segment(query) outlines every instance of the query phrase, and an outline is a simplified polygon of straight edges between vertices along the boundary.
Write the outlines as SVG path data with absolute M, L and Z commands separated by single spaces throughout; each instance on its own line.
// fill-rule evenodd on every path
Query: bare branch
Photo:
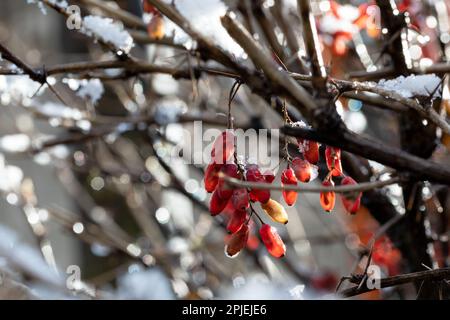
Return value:
M 384 288 L 391 287 L 413 282 L 424 281 L 439 281 L 444 280 L 450 278 L 450 268 L 442 268 L 440 269 L 423 271 L 411 273 L 395 276 L 385 278 L 380 280 L 380 288 Z M 370 289 L 365 285 L 361 286 L 355 286 L 348 289 L 343 290 L 338 294 L 344 297 L 350 297 L 375 290 L 377 290 L 376 288 Z
M 277 185 L 266 183 L 260 183 L 244 181 L 226 176 L 222 173 L 218 175 L 225 180 L 230 185 L 236 187 L 242 187 L 246 188 L 259 189 L 283 191 L 283 190 L 294 191 L 301 193 L 309 193 L 332 192 L 340 193 L 357 192 L 362 192 L 398 183 L 402 181 L 401 177 L 396 177 L 385 180 L 382 180 L 371 182 L 358 183 L 357 185 L 350 185 L 330 187 L 324 186 L 311 186 L 310 184 L 302 183 L 299 185 Z

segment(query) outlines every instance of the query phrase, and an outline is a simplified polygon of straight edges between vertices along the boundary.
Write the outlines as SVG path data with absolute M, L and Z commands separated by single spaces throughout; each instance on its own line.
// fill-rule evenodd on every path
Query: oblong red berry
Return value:
M 216 188 L 219 180 L 218 174 L 222 166 L 213 162 L 207 166 L 207 167 L 205 171 L 204 178 L 204 183 L 206 191 L 209 193 L 213 192 Z
M 235 149 L 235 136 L 232 130 L 228 129 L 222 132 L 216 139 L 213 145 L 211 152 L 212 161 L 219 164 L 224 164 L 233 157 Z
M 341 198 L 343 205 L 347 211 L 351 214 L 356 214 L 360 207 L 360 203 L 362 195 L 362 192 L 347 192 L 349 193 L 345 193 L 341 194 Z M 357 185 L 357 182 L 352 178 L 348 176 L 347 176 L 342 179 L 341 184 L 342 185 Z
M 320 202 L 322 207 L 325 211 L 330 212 L 332 211 L 335 205 L 335 192 L 331 191 L 329 192 L 321 192 L 320 195 Z M 325 180 L 327 181 L 323 181 L 322 185 L 325 186 L 334 186 L 334 182 L 331 180 Z
M 281 177 L 281 179 L 282 185 L 297 185 L 297 179 L 292 168 L 287 168 L 282 172 Z M 287 205 L 290 206 L 294 205 L 297 199 L 298 195 L 296 191 L 284 190 L 283 189 L 282 194 L 284 199 Z
M 231 216 L 231 217 L 227 225 L 227 231 L 232 234 L 235 233 L 240 230 L 240 229 L 244 224 L 247 218 L 247 213 L 246 211 L 236 210 Z
M 331 171 L 333 176 L 341 176 L 343 173 L 341 162 L 341 150 L 338 148 L 331 147 L 327 146 L 325 150 L 325 155 L 327 167 L 328 167 L 329 171 Z
M 228 257 L 232 258 L 236 257 L 239 252 L 246 246 L 248 240 L 249 234 L 249 230 L 248 225 L 244 224 L 237 232 L 232 235 L 228 241 L 228 242 L 225 247 L 225 252 Z
M 214 191 L 211 197 L 209 205 L 209 210 L 212 216 L 213 214 L 213 216 L 217 215 L 223 211 L 227 205 L 227 201 L 228 203 L 229 199 L 222 199 L 218 194 L 217 190 L 215 191 Z
M 231 200 L 235 209 L 238 210 L 244 211 L 248 209 L 250 204 L 249 203 L 249 196 L 248 191 L 244 188 L 239 188 L 241 189 L 236 189 L 234 190 L 232 195 Z
M 277 258 L 283 257 L 286 252 L 286 248 L 284 243 L 275 228 L 267 224 L 263 224 L 259 231 L 262 240 L 266 248 L 271 255 Z

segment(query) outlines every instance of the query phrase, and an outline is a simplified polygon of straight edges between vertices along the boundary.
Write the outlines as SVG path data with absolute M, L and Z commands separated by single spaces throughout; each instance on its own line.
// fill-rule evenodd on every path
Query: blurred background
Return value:
M 173 109 L 199 115 L 212 114 L 225 122 L 229 92 L 234 80 L 204 75 L 196 81 L 178 79 L 162 74 L 142 74 L 114 80 L 115 70 L 107 70 L 99 76 L 86 74 L 86 78 L 99 78 L 101 83 L 87 83 L 70 74 L 52 76 L 50 80 L 62 99 L 25 76 L 0 75 L 0 190 L 0 271 L 1 275 L 0 298 L 77 299 L 99 298 L 132 299 L 335 299 L 334 292 L 341 277 L 363 272 L 367 261 L 368 243 L 381 225 L 364 204 L 356 216 L 347 215 L 338 198 L 335 210 L 327 215 L 320 206 L 318 193 L 300 193 L 296 206 L 288 207 L 289 223 L 285 226 L 276 226 L 287 246 L 287 255 L 281 259 L 272 258 L 260 242 L 255 220 L 246 249 L 232 260 L 224 254 L 226 215 L 212 217 L 208 212 L 208 195 L 203 187 L 203 173 L 206 163 L 192 165 L 170 156 L 177 146 L 190 143 L 186 132 L 194 134 L 193 123 L 124 126 L 95 138 L 41 149 L 42 142 L 54 138 L 103 129 L 108 119 L 152 115 L 169 118 Z M 3 0 L 0 4 L 0 42 L 31 66 L 37 68 L 71 62 L 108 60 L 115 57 L 86 36 L 67 28 L 65 18 L 49 8 L 43 9 L 33 1 Z M 348 71 L 375 70 L 377 64 L 383 63 L 380 33 L 369 28 L 358 30 L 351 40 L 338 38 L 339 28 L 355 21 L 351 16 L 364 1 L 339 1 L 349 13 L 333 23 L 329 16 L 335 1 L 312 1 L 323 45 L 325 62 L 332 76 L 346 78 Z M 436 2 L 442 9 L 449 10 L 447 1 L 404 1 L 417 21 L 418 31 L 411 36 L 411 51 L 416 66 L 426 66 L 449 57 L 448 39 L 438 39 L 434 28 L 438 22 L 447 21 L 446 34 L 449 38 L 448 10 L 436 13 Z M 336 102 L 338 110 L 348 127 L 355 132 L 376 137 L 386 143 L 398 146 L 397 112 L 344 96 Z M 448 264 L 448 191 L 427 186 L 422 194 L 429 209 L 429 237 L 442 244 L 434 255 L 440 267 Z M 154 64 L 174 67 L 197 61 L 178 48 L 152 43 L 145 29 L 127 26 L 136 43 L 131 52 L 134 56 Z M 241 123 L 257 124 L 266 128 L 279 128 L 283 121 L 267 104 L 243 86 L 234 100 L 233 115 Z M 219 43 L 226 46 L 230 42 L 210 19 L 216 18 L 217 3 L 221 3 L 219 13 L 227 7 L 220 1 L 181 1 L 174 1 L 184 14 L 209 34 L 215 34 Z M 372 262 L 380 266 L 383 278 L 408 271 L 401 253 L 387 236 L 381 236 L 375 243 Z M 287 27 L 299 25 L 294 1 L 262 1 L 260 8 L 268 17 L 284 16 Z M 358 296 L 367 299 L 400 299 L 415 298 L 414 285 L 405 285 Z M 396 184 L 377 191 L 377 196 L 400 215 L 405 212 L 401 188 Z M 143 14 L 141 0 L 102 1 L 149 21 L 148 14 Z M 93 1 L 69 1 L 81 6 L 83 14 L 110 16 Z M 448 164 L 449 137 L 442 136 L 434 156 L 435 161 Z M 226 5 L 243 15 L 247 12 L 257 13 L 248 1 L 226 1 Z M 166 37 L 186 43 L 170 22 L 166 20 Z M 374 175 L 383 176 L 388 170 L 384 166 L 370 161 L 367 165 Z M 248 27 L 265 42 L 264 30 L 255 22 Z M 344 154 L 344 168 L 352 165 L 352 156 Z M 321 163 L 319 178 L 310 183 L 318 185 L 326 167 Z M 95 91 L 86 98 L 79 91 L 87 87 Z M 239 60 L 247 57 L 235 47 L 232 52 Z M 272 191 L 272 198 L 283 204 L 281 193 Z M 281 23 L 275 31 L 284 45 Z M 226 127 L 203 124 L 203 130 Z M 300 38 L 301 30 L 293 28 L 293 35 Z M 0 60 L 1 68 L 11 66 L 5 61 Z M 97 121 L 86 120 L 85 115 L 93 116 Z M 277 172 L 287 164 L 281 162 Z M 68 278 L 73 287 L 66 288 Z M 278 174 L 274 184 L 280 183 Z M 212 141 L 201 141 L 205 146 Z M 99 93 L 98 101 L 92 97 Z

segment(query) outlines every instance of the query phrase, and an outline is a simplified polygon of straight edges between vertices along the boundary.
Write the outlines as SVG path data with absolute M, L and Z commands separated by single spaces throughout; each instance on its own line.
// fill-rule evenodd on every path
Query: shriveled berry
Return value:
M 343 205 L 347 211 L 351 214 L 356 214 L 359 209 L 361 200 L 362 194 L 361 192 L 350 192 L 346 193 L 342 193 L 341 198 Z M 349 176 L 347 176 L 342 179 L 341 184 L 342 185 L 357 185 L 357 183 L 354 179 Z
M 266 248 L 271 255 L 277 258 L 283 257 L 286 252 L 286 248 L 284 243 L 275 228 L 267 224 L 263 224 L 260 230 L 260 235 L 263 242 Z
M 232 258 L 236 257 L 239 252 L 246 246 L 249 235 L 249 230 L 248 226 L 244 224 L 237 232 L 232 235 L 228 241 L 227 245 L 225 247 L 225 252 L 227 256 Z
M 232 214 L 230 219 L 227 225 L 227 231 L 232 234 L 235 233 L 241 229 L 241 228 L 244 224 L 247 218 L 247 211 L 235 210 L 236 211 Z
M 330 212 L 332 211 L 335 205 L 335 192 L 331 191 L 329 192 L 321 192 L 320 195 L 320 202 L 322 207 L 325 211 Z M 334 182 L 331 180 L 325 180 L 327 181 L 323 181 L 322 185 L 325 186 L 334 186 Z
M 297 179 L 292 168 L 288 168 L 282 171 L 281 178 L 282 185 L 297 185 Z M 290 206 L 294 205 L 297 199 L 298 195 L 296 191 L 283 190 L 282 194 L 284 199 L 286 203 Z
M 288 216 L 286 211 L 282 205 L 276 201 L 272 199 L 270 199 L 267 203 L 263 204 L 261 204 L 262 209 L 276 222 L 287 224 L 288 222 Z

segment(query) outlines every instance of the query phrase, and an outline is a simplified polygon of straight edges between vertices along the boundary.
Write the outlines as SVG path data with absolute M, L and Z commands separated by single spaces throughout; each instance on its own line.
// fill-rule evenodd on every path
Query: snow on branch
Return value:
M 399 94 L 406 98 L 411 98 L 417 96 L 430 96 L 433 92 L 433 99 L 441 96 L 440 90 L 437 90 L 441 83 L 441 79 L 433 73 L 428 75 L 420 75 L 400 76 L 396 78 L 391 80 L 387 80 L 383 79 L 378 82 L 378 86 L 384 89 L 389 90 L 395 91 Z
M 129 33 L 125 30 L 124 30 L 123 26 L 116 22 L 112 19 L 93 15 L 90 15 L 83 18 L 83 27 L 81 30 L 81 32 L 89 36 L 94 37 L 103 41 L 111 44 L 120 49 L 126 53 L 128 53 L 134 45 L 133 39 Z

